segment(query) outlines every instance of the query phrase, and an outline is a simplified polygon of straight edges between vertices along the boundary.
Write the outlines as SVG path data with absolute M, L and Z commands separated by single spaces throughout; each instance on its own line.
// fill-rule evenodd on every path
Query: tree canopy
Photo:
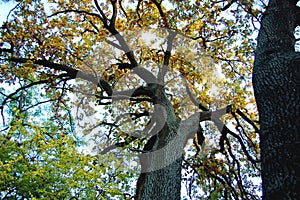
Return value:
M 4 199 L 12 197 L 35 199 L 49 198 L 54 199 L 114 199 L 146 198 L 150 190 L 160 191 L 165 183 L 162 174 L 169 178 L 174 175 L 174 192 L 183 199 L 261 199 L 261 173 L 258 114 L 252 87 L 252 74 L 257 35 L 262 14 L 266 8 L 266 1 L 242 0 L 226 1 L 165 1 L 147 0 L 143 1 L 51 0 L 26 0 L 16 2 L 1 27 L 0 54 L 1 70 L 0 75 L 0 97 L 2 122 L 0 137 L 0 197 Z

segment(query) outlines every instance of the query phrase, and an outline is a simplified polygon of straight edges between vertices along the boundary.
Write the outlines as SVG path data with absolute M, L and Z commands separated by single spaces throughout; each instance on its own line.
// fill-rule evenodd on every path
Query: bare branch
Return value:
M 100 17 L 99 15 L 100 19 L 104 25 L 104 27 L 108 28 L 107 20 L 108 22 L 108 20 L 106 16 L 100 6 L 98 2 L 98 0 L 94 0 L 94 2 L 98 11 L 101 15 Z
M 112 97 L 114 101 L 115 100 L 118 100 L 129 99 L 133 97 L 142 96 L 147 96 L 151 98 L 152 97 L 151 93 L 154 92 L 150 89 L 152 88 L 142 86 L 141 87 L 128 90 L 124 91 L 118 91 L 114 92 Z
M 99 33 L 100 31 L 98 27 L 90 20 L 87 19 L 89 23 L 93 26 L 96 31 L 96 33 Z
M 105 41 L 112 46 L 120 50 L 123 50 L 121 46 L 107 39 Z
M 231 7 L 233 3 L 234 3 L 238 0 L 232 0 L 231 2 L 227 2 L 229 3 L 220 10 L 223 11 L 224 11 Z
M 167 43 L 167 48 L 165 52 L 164 53 L 164 60 L 163 65 L 158 74 L 158 79 L 161 84 L 165 83 L 164 82 L 164 78 L 167 72 L 168 67 L 170 58 L 171 57 L 171 53 L 173 44 L 173 42 L 177 34 L 177 33 L 170 30 L 168 30 L 169 36 L 168 34 Z
M 111 0 L 111 3 L 113 7 L 113 14 L 110 20 L 110 27 L 115 27 L 115 23 L 117 16 L 117 5 L 116 7 L 117 0 Z
M 17 89 L 12 93 L 6 96 L 6 97 L 3 101 L 1 105 L 1 114 L 3 118 L 3 123 L 5 126 L 4 115 L 4 107 L 8 100 L 10 99 L 19 92 L 36 85 L 43 84 L 51 82 L 51 80 L 41 80 L 39 81 L 30 83 L 30 84 L 24 86 Z
M 6 22 L 8 22 L 10 14 L 22 4 L 20 3 L 19 3 L 15 5 L 15 7 L 10 10 L 6 18 Z
M 164 24 L 163 24 L 166 28 L 170 28 L 169 27 L 166 16 L 162 9 L 161 4 L 162 0 L 160 3 L 155 0 L 152 0 L 153 4 L 154 3 L 158 10 L 162 19 Z
M 193 104 L 203 111 L 207 111 L 209 110 L 200 103 L 195 98 L 190 89 L 188 86 L 188 84 L 185 79 L 183 79 L 186 83 L 185 82 L 186 86 L 186 89 L 187 93 L 191 100 Z
M 73 13 L 81 14 L 85 14 L 91 16 L 98 17 L 96 18 L 102 19 L 100 15 L 96 13 L 91 13 L 86 11 L 80 10 L 62 10 L 64 11 L 59 11 L 52 14 L 47 17 L 50 18 L 60 14 Z
M 69 77 L 73 79 L 78 78 L 80 78 L 91 82 L 99 86 L 110 96 L 112 95 L 112 89 L 110 85 L 104 80 L 93 75 L 76 69 L 69 67 L 69 66 L 51 62 L 52 61 L 44 60 L 37 60 L 21 58 L 11 58 L 7 60 L 10 61 L 18 63 L 25 63 L 29 61 L 31 61 L 35 64 L 37 65 L 41 65 L 48 68 L 66 72 Z
M 139 138 L 137 137 L 129 136 L 131 137 L 127 138 L 127 140 L 123 142 L 119 142 L 115 144 L 111 145 L 107 147 L 99 153 L 102 155 L 103 155 L 114 149 L 121 147 L 124 147 L 128 145 L 132 142 L 136 140 L 137 139 Z
M 242 112 L 241 111 L 240 109 L 237 109 L 236 112 L 238 114 L 247 122 L 254 128 L 255 132 L 259 133 L 257 132 L 259 132 L 259 128 L 255 125 L 253 121 L 251 120 Z
M 122 0 L 119 0 L 119 5 L 121 10 L 125 16 L 127 18 L 128 18 L 127 14 L 122 5 Z

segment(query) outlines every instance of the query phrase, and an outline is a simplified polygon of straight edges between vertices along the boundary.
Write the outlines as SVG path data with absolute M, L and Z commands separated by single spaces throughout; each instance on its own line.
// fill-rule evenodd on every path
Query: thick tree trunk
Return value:
M 172 144 L 172 140 L 176 137 L 179 126 L 179 123 L 176 117 L 171 103 L 166 96 L 162 87 L 156 90 L 154 97 L 154 104 L 159 105 L 157 112 L 159 116 L 152 116 L 151 120 L 156 120 L 156 126 L 163 127 L 158 133 L 153 132 L 155 134 L 145 146 L 144 150 L 149 152 L 149 155 L 143 153 L 141 157 L 142 172 L 137 183 L 136 195 L 135 199 L 142 200 L 180 200 L 181 191 L 181 179 L 182 157 L 183 149 L 185 141 L 181 141 L 181 144 Z
M 180 200 L 181 192 L 181 170 L 182 160 L 178 159 L 170 165 L 156 171 L 150 172 L 145 173 L 144 176 L 144 185 L 142 189 L 140 199 L 143 200 Z
M 299 8 L 296 6 L 297 0 L 270 0 L 268 7 L 262 19 L 262 24 L 258 39 L 258 44 L 255 61 L 253 75 L 254 90 L 259 112 L 260 122 L 260 142 L 262 162 L 263 199 L 300 199 L 300 95 L 300 55 L 294 49 L 295 42 L 294 33 L 295 28 L 299 23 L 300 16 Z

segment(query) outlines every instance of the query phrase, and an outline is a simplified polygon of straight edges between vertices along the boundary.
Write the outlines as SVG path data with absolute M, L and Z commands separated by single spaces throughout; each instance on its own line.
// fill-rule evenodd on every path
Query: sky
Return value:
M 7 16 L 9 12 L 9 11 L 17 4 L 12 1 L 6 2 L 5 3 L 1 1 L 0 2 L 0 6 L 1 10 L 0 15 L 0 25 L 2 25 L 2 23 L 6 21 Z

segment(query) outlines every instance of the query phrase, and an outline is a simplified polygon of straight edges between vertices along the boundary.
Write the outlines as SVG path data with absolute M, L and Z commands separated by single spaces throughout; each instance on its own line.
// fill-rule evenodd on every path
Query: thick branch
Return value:
M 133 97 L 143 96 L 147 96 L 151 98 L 154 91 L 152 88 L 142 86 L 140 87 L 135 89 L 131 89 L 124 91 L 117 91 L 113 93 L 113 100 L 118 100 L 129 99 Z
M 34 64 L 39 65 L 60 71 L 66 72 L 69 77 L 73 79 L 78 78 L 89 81 L 97 85 L 99 85 L 110 97 L 112 94 L 112 89 L 110 85 L 104 80 L 97 77 L 91 74 L 72 68 L 65 65 L 60 64 L 51 62 L 47 60 L 34 60 L 22 58 L 11 58 L 8 60 L 13 62 L 20 63 L 25 63 L 29 61 L 32 61 Z
M 115 27 L 115 23 L 117 15 L 117 5 L 116 7 L 117 0 L 111 0 L 111 3 L 113 7 L 113 14 L 110 20 L 110 25 L 111 27 Z
M 169 33 L 167 41 L 167 48 L 165 52 L 164 53 L 164 58 L 163 65 L 159 72 L 158 77 L 158 81 L 159 79 L 160 83 L 164 83 L 164 78 L 167 72 L 170 58 L 171 57 L 171 53 L 173 44 L 173 42 L 177 34 L 177 33 L 172 31 L 168 31 Z

